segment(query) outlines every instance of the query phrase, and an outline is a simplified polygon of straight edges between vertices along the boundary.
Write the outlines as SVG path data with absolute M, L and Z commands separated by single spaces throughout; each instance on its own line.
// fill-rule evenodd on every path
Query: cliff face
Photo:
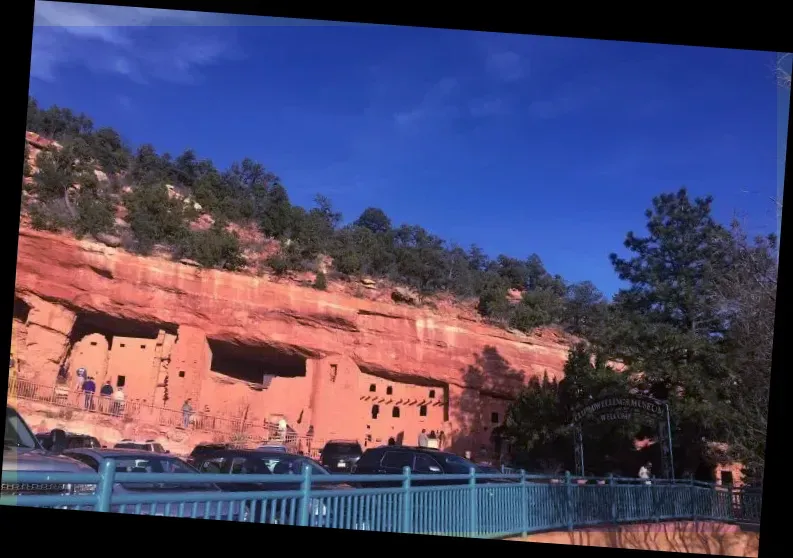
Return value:
M 163 259 L 143 258 L 92 242 L 22 228 L 19 238 L 16 287 L 17 296 L 29 304 L 36 299 L 47 306 L 33 304 L 32 319 L 27 332 L 29 352 L 37 342 L 46 344 L 48 336 L 68 334 L 74 315 L 84 312 L 176 329 L 189 328 L 203 331 L 209 340 L 269 349 L 310 358 L 346 355 L 363 370 L 403 381 L 421 379 L 484 390 L 507 395 L 529 376 L 547 371 L 550 377 L 560 376 L 570 343 L 548 331 L 539 336 L 516 335 L 490 326 L 403 305 L 371 301 L 253 276 L 201 269 Z M 471 374 L 472 366 L 483 373 Z

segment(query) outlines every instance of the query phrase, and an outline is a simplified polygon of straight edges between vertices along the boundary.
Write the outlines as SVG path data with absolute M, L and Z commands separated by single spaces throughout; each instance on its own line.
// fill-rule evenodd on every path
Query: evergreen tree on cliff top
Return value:
M 661 399 L 668 399 L 673 416 L 677 463 L 688 470 L 696 467 L 704 451 L 703 440 L 720 440 L 724 434 L 721 409 L 727 383 L 723 355 L 726 326 L 716 295 L 717 280 L 729 272 L 730 235 L 726 229 L 714 221 L 711 214 L 712 198 L 690 199 L 686 190 L 682 189 L 674 194 L 663 194 L 653 199 L 653 209 L 646 212 L 648 236 L 642 237 L 629 232 L 624 245 L 632 254 L 628 259 L 611 253 L 610 258 L 620 278 L 631 285 L 615 296 L 615 313 L 608 345 L 614 355 L 624 358 L 632 372 L 641 374 L 640 390 Z

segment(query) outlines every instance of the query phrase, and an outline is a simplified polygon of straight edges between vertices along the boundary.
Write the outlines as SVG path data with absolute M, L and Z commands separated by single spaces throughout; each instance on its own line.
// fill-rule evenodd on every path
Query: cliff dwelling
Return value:
M 389 439 L 415 445 L 422 430 L 443 437 L 443 446 L 458 451 L 493 449 L 492 430 L 503 418 L 511 396 L 529 376 L 546 373 L 555 378 L 561 374 L 570 344 L 556 336 L 525 338 L 489 326 L 417 309 L 224 272 L 199 273 L 177 262 L 136 256 L 53 234 L 21 228 L 20 232 L 13 329 L 20 378 L 46 389 L 54 384 L 61 366 L 67 367 L 71 379 L 78 368 L 86 368 L 99 384 L 107 380 L 124 389 L 127 400 L 152 410 L 131 417 L 135 426 L 152 421 L 171 444 L 195 444 L 242 433 L 235 427 L 244 422 L 246 437 L 262 440 L 271 424 L 284 421 L 301 436 L 311 432 L 317 444 L 330 439 L 356 439 L 365 447 L 389 443 Z M 181 406 L 189 398 L 196 415 L 191 427 L 183 431 Z M 97 420 L 77 409 L 86 423 Z
M 95 379 L 97 387 L 109 381 L 114 389 L 123 388 L 127 398 L 156 406 L 158 397 L 157 389 L 162 375 L 166 373 L 170 355 L 166 349 L 173 345 L 177 336 L 177 329 L 173 326 L 117 318 L 96 313 L 78 313 L 75 318 L 74 325 L 68 337 L 69 348 L 63 363 L 69 378 L 74 378 L 78 369 L 82 368 Z

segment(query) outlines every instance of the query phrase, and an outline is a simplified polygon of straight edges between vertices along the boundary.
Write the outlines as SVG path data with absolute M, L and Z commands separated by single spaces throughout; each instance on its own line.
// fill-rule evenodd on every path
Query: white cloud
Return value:
M 403 128 L 412 126 L 424 120 L 440 118 L 452 116 L 457 114 L 457 110 L 450 101 L 451 96 L 458 89 L 458 83 L 456 79 L 452 78 L 443 78 L 434 84 L 427 92 L 419 103 L 411 108 L 397 113 L 394 116 L 395 121 L 398 126 Z
M 201 68 L 241 57 L 234 39 L 234 31 L 230 27 L 234 17 L 220 14 L 153 9 L 37 1 L 35 9 L 31 77 L 54 82 L 59 72 L 71 66 L 83 66 L 93 71 L 118 75 L 142 83 L 158 80 L 179 83 L 190 83 L 199 77 Z M 152 27 L 170 26 L 167 31 L 151 33 Z
M 523 58 L 518 54 L 510 50 L 493 52 L 488 55 L 486 63 L 488 71 L 498 79 L 505 82 L 514 82 L 523 78 L 525 73 L 524 62 Z

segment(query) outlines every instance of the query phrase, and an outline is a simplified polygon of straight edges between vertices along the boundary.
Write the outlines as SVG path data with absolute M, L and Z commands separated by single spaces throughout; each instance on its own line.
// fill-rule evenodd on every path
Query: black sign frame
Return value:
M 674 479 L 674 464 L 672 446 L 672 433 L 668 402 L 663 401 L 647 396 L 632 395 L 619 397 L 609 396 L 597 399 L 580 408 L 573 415 L 571 426 L 573 427 L 576 476 L 581 476 L 585 474 L 582 424 L 587 421 L 608 422 L 632 419 L 638 415 L 644 418 L 652 420 L 657 425 L 658 439 L 662 454 L 662 473 L 665 478 Z

